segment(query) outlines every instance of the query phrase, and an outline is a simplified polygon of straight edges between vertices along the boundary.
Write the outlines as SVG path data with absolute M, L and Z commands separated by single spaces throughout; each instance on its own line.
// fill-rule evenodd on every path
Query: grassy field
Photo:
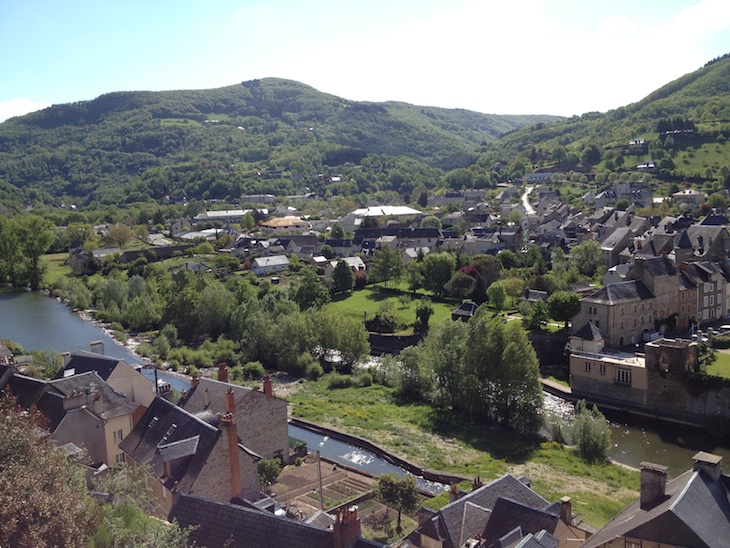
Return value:
M 716 361 L 706 369 L 708 374 L 728 378 L 730 378 L 730 354 L 720 352 L 716 352 Z
M 61 278 L 70 276 L 72 271 L 71 267 L 66 262 L 69 256 L 65 251 L 64 253 L 50 254 L 43 255 L 43 259 L 48 267 L 43 280 L 45 285 L 50 286 L 54 285 Z
M 293 405 L 293 415 L 333 427 L 370 440 L 394 453 L 423 467 L 455 472 L 474 477 L 478 475 L 488 481 L 509 472 L 517 476 L 527 475 L 532 479 L 534 490 L 552 502 L 566 495 L 572 498 L 574 507 L 588 523 L 600 527 L 638 496 L 639 473 L 616 465 L 585 462 L 571 449 L 552 442 L 524 436 L 423 404 L 400 401 L 394 389 L 377 385 L 368 387 L 331 390 L 327 389 L 327 379 L 316 382 L 306 382 L 302 389 L 288 398 Z
M 384 303 L 391 303 L 398 322 L 404 326 L 409 326 L 402 331 L 412 333 L 411 326 L 416 319 L 416 307 L 419 300 L 426 300 L 432 304 L 434 312 L 430 319 L 429 323 L 433 325 L 451 316 L 451 311 L 459 305 L 455 303 L 445 303 L 432 300 L 425 292 L 420 291 L 415 294 L 409 291 L 403 286 L 393 286 L 387 289 L 383 288 L 380 284 L 372 284 L 363 289 L 343 295 L 336 296 L 326 307 L 344 314 L 362 318 L 372 319 Z

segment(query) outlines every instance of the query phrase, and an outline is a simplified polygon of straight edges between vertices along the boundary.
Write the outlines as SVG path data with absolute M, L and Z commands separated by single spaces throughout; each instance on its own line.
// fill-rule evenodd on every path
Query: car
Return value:
M 715 331 L 719 334 L 722 335 L 730 333 L 730 324 L 725 324 L 727 325 L 722 325 Z

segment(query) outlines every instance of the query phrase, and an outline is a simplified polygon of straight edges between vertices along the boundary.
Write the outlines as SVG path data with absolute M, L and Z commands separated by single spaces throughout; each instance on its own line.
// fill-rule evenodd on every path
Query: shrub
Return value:
M 196 366 L 192 365 L 189 365 L 187 369 L 187 374 L 191 376 L 198 376 L 199 374 L 199 370 Z
M 263 365 L 258 361 L 252 361 L 254 362 L 249 362 L 243 365 L 242 370 L 242 375 L 244 379 L 249 380 L 257 380 L 263 377 L 265 373 Z
M 368 280 L 366 271 L 357 271 L 355 274 L 355 278 L 354 289 L 357 290 L 363 289 L 367 284 Z
M 351 376 L 339 374 L 333 373 L 328 376 L 328 389 L 340 389 L 349 388 L 353 386 L 353 380 Z
M 358 385 L 362 387 L 372 386 L 373 382 L 373 378 L 371 374 L 366 372 L 361 374 L 360 374 L 358 378 Z
M 307 365 L 305 373 L 307 378 L 311 380 L 316 380 L 321 377 L 325 373 L 322 367 L 319 363 L 315 362 L 311 362 L 311 363 Z
M 730 335 L 722 335 L 714 337 L 714 347 L 718 349 L 725 349 L 730 348 Z
M 605 417 L 598 409 L 595 405 L 589 410 L 584 400 L 579 400 L 575 407 L 575 417 L 571 429 L 572 442 L 578 446 L 581 456 L 585 459 L 591 461 L 605 459 L 611 444 L 611 432 L 610 427 Z
M 302 457 L 297 457 L 295 460 L 295 466 L 299 467 L 300 466 L 302 465 L 303 461 Z

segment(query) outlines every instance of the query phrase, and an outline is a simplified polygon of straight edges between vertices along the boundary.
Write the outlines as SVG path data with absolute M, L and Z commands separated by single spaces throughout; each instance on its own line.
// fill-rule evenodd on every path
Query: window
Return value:
M 114 432 L 114 442 L 118 443 L 118 442 L 122 441 L 123 437 L 123 433 L 122 429 L 120 429 L 115 431 Z
M 600 328 L 600 321 L 598 320 L 596 320 L 595 324 L 597 328 Z
M 631 385 L 631 371 L 628 369 L 617 369 L 617 383 Z
M 683 304 L 681 307 L 681 314 L 683 315 L 685 312 L 685 307 Z
M 599 372 L 601 375 L 605 375 L 606 371 L 606 366 L 604 363 L 600 363 L 599 366 Z
M 641 542 L 635 542 L 626 540 L 625 543 L 625 548 L 641 548 Z
M 116 464 L 121 464 L 125 462 L 125 455 L 124 453 L 120 453 L 116 455 Z
M 710 306 L 714 306 L 715 302 L 714 302 L 715 300 L 714 295 L 711 295 L 710 298 Z
M 591 370 L 591 363 L 589 362 L 585 362 L 584 367 L 584 371 L 586 372 L 590 372 Z
M 703 303 L 704 307 L 708 307 L 708 296 L 704 296 L 703 301 Z

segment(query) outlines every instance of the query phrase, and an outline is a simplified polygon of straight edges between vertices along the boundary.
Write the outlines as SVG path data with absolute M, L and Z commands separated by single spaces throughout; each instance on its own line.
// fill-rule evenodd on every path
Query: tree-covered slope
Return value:
M 139 190 L 142 198 L 158 198 L 179 191 L 192 197 L 207 191 L 209 197 L 226 197 L 240 191 L 289 191 L 290 183 L 255 185 L 249 175 L 263 171 L 317 172 L 325 166 L 356 162 L 369 155 L 410 158 L 431 168 L 448 169 L 470 164 L 477 156 L 477 148 L 501 134 L 531 123 L 558 119 L 550 116 L 500 116 L 398 103 L 370 103 L 345 100 L 293 81 L 270 78 L 217 89 L 158 92 L 118 92 L 103 95 L 93 100 L 53 106 L 0 124 L 0 180 L 22 189 L 35 188 L 49 200 L 53 197 L 81 198 L 108 203 L 123 200 L 126 194 Z
M 547 150 L 556 145 L 571 147 L 578 152 L 587 144 L 594 143 L 601 147 L 619 146 L 640 135 L 654 132 L 656 122 L 673 118 L 683 118 L 691 121 L 705 132 L 726 132 L 730 125 L 730 56 L 726 55 L 707 64 L 700 69 L 665 85 L 638 102 L 602 114 L 594 112 L 564 120 L 522 128 L 502 137 L 490 147 L 492 151 L 509 159 L 535 147 Z M 626 76 L 626 85 L 631 85 L 631 77 Z

